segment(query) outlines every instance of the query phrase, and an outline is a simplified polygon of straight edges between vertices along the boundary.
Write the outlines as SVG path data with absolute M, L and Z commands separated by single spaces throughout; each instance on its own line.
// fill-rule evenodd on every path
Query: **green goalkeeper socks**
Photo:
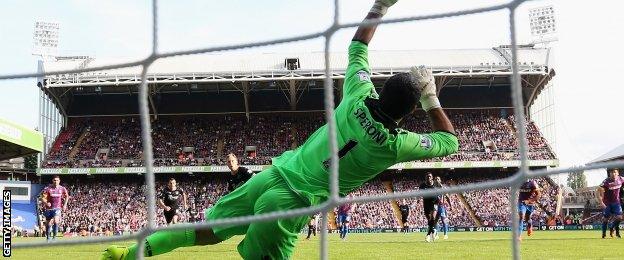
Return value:
M 195 229 L 185 229 L 187 230 L 165 231 L 159 231 L 147 237 L 145 246 L 144 255 L 148 257 L 158 255 L 169 252 L 179 247 L 186 247 L 195 245 Z M 136 252 L 138 248 L 138 244 L 135 244 L 129 247 L 129 253 L 125 259 L 128 260 L 134 260 L 136 257 Z

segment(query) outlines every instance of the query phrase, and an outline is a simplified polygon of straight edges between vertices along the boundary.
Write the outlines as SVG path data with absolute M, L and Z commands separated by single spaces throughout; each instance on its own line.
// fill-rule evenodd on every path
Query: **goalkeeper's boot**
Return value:
M 101 260 L 125 260 L 129 253 L 129 248 L 124 246 L 117 246 L 114 245 L 110 246 L 102 253 Z

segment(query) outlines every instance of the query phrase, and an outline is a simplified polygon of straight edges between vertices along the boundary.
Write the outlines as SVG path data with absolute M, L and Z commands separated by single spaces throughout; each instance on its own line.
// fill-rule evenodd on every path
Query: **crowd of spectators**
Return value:
M 510 225 L 511 221 L 510 216 L 511 209 L 509 204 L 510 196 L 510 188 L 494 188 L 496 189 L 478 190 L 469 191 L 462 193 L 467 202 L 474 211 L 477 217 L 484 226 L 505 226 Z M 536 206 L 532 217 L 533 225 L 544 224 L 550 219 L 553 218 L 556 211 L 556 206 L 559 191 L 559 187 L 553 184 L 552 180 L 545 178 L 535 179 L 542 190 L 542 195 L 538 203 L 541 206 Z M 494 176 L 480 175 L 475 175 L 473 179 L 466 179 L 460 180 L 461 183 L 480 182 L 494 179 Z M 515 203 L 510 206 L 517 206 Z
M 101 181 L 107 177 L 84 178 L 77 177 L 62 184 L 68 188 L 70 198 L 68 210 L 63 212 L 62 232 L 71 234 L 94 235 L 111 233 L 116 234 L 127 232 L 134 232 L 145 226 L 147 221 L 145 189 L 144 180 L 139 176 L 124 176 L 124 179 Z M 461 227 L 475 226 L 475 222 L 468 211 L 473 210 L 477 218 L 485 226 L 508 226 L 510 213 L 508 188 L 466 191 L 461 194 L 449 194 L 451 205 L 447 210 L 450 226 Z M 227 193 L 227 185 L 224 176 L 200 176 L 186 175 L 178 178 L 178 187 L 183 189 L 187 194 L 189 207 L 183 210 L 183 222 L 203 221 L 205 209 L 212 207 L 217 200 Z M 391 202 L 386 201 L 358 203 L 352 213 L 351 228 L 398 228 L 400 224 Z M 419 185 L 424 179 L 418 175 L 396 175 L 389 181 L 394 192 L 400 192 L 417 190 Z M 550 214 L 554 212 L 558 187 L 545 178 L 537 180 L 544 191 L 540 202 Z M 426 221 L 422 211 L 422 198 L 409 198 L 404 201 L 411 207 L 408 222 L 409 227 L 426 227 Z M 349 196 L 374 196 L 388 193 L 388 183 L 375 179 L 350 193 Z M 476 173 L 442 177 L 445 186 L 480 182 L 494 177 Z M 543 224 L 550 215 L 537 209 L 533 221 Z M 165 224 L 162 208 L 157 208 L 157 222 L 160 226 Z M 157 194 L 166 186 L 166 180 L 156 182 Z M 402 204 L 404 200 L 398 200 L 397 204 Z
M 370 202 L 357 204 L 352 212 L 352 216 L 350 224 L 350 228 L 394 228 L 398 227 L 398 223 L 392 208 L 392 204 L 387 201 L 381 201 L 379 202 Z M 380 181 L 377 180 L 366 183 L 361 187 L 350 193 L 350 196 L 373 196 L 387 193 L 383 185 Z
M 140 125 L 137 118 L 129 117 L 122 118 L 106 118 L 94 120 L 86 120 L 85 127 L 82 131 L 88 132 L 81 143 L 78 151 L 76 155 L 76 159 L 81 160 L 91 160 L 96 159 L 97 152 L 101 149 L 110 149 L 108 158 L 113 159 L 140 158 L 142 149 L 140 134 Z
M 106 232 L 113 232 L 124 229 L 129 223 L 129 217 L 132 212 L 128 206 L 136 199 L 135 195 L 139 191 L 138 187 L 138 183 L 110 181 L 106 182 L 96 182 L 89 181 L 85 182 L 78 182 L 67 185 L 68 191 L 71 195 L 67 210 L 63 212 L 63 222 L 61 225 L 61 230 L 66 233 L 85 231 L 94 234 Z
M 60 133 L 47 156 L 48 160 L 53 161 L 59 161 L 66 162 L 69 155 L 71 151 L 75 145 L 81 133 L 81 131 L 84 127 L 86 123 L 81 121 L 77 121 L 70 124 Z
M 451 204 L 447 209 L 447 214 L 449 218 L 449 223 L 451 226 L 466 227 L 475 225 L 468 212 L 460 200 L 459 196 L 456 194 L 448 194 Z M 423 213 L 423 204 L 422 199 L 408 198 L 410 199 L 405 199 L 410 207 L 410 212 L 408 220 L 410 226 L 415 226 L 422 227 L 427 225 L 427 221 Z M 395 178 L 393 182 L 394 192 L 402 192 L 418 190 L 420 185 L 425 179 L 415 179 L 413 175 L 408 178 L 407 177 L 399 178 Z M 443 185 L 448 186 L 453 185 L 447 180 L 443 180 Z
M 154 152 L 154 158 L 159 160 L 159 166 L 170 165 L 225 165 L 225 155 L 230 152 L 237 154 L 241 163 L 247 165 L 270 164 L 272 158 L 303 143 L 310 134 L 323 124 L 325 119 L 322 113 L 304 113 L 300 114 L 254 114 L 248 119 L 243 115 L 234 115 L 174 117 L 162 117 L 152 123 L 152 133 Z M 62 131 L 42 166 L 48 168 L 71 167 L 105 167 L 128 166 L 131 160 L 139 162 L 142 158 L 142 148 L 139 120 L 133 117 L 90 119 L 76 119 L 71 121 L 66 129 Z M 519 156 L 514 117 L 508 116 L 500 110 L 449 110 L 448 114 L 455 127 L 460 143 L 460 152 L 446 157 L 429 159 L 423 161 L 464 161 L 518 160 Z M 555 156 L 533 122 L 525 121 L 529 146 L 529 158 L 537 160 L 555 159 Z M 415 132 L 430 132 L 427 116 L 422 113 L 417 113 L 412 117 L 407 117 L 402 127 Z M 76 144 L 78 137 L 86 131 L 85 139 L 78 146 L 75 158 L 70 158 L 70 152 Z M 181 161 L 179 156 L 186 147 L 192 150 L 191 158 L 186 153 Z M 100 149 L 109 149 L 103 157 L 97 154 Z
M 509 224 L 510 216 L 509 188 L 495 188 L 497 189 L 483 190 L 477 190 L 466 192 L 463 194 L 467 201 L 475 212 L 480 221 L 483 226 L 503 226 Z M 514 203 L 512 206 L 516 206 Z
M 70 195 L 69 208 L 63 212 L 62 223 L 59 227 L 61 231 L 70 235 L 100 235 L 108 233 L 115 234 L 120 234 L 124 232 L 134 232 L 145 226 L 147 222 L 146 200 L 145 193 L 146 186 L 142 182 L 141 177 L 133 180 L 117 181 L 79 180 L 69 184 L 63 183 L 67 188 Z M 204 219 L 204 209 L 210 208 L 221 197 L 227 192 L 227 183 L 223 180 L 215 179 L 209 180 L 202 179 L 180 182 L 179 186 L 187 193 L 188 201 L 188 208 L 183 210 L 184 221 L 189 222 L 200 221 Z M 157 208 L 157 225 L 164 225 L 165 221 L 162 208 Z M 166 185 L 166 181 L 156 183 L 158 195 Z M 39 206 L 39 219 L 43 220 L 43 212 Z M 38 229 L 44 230 L 44 226 Z

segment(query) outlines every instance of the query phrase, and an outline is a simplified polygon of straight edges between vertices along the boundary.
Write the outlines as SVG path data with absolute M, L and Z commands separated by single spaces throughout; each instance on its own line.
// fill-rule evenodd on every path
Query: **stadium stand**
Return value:
M 103 181 L 102 176 L 87 178 L 76 176 L 63 177 L 63 182 L 68 188 L 70 195 L 70 206 L 63 219 L 62 230 L 70 235 L 95 235 L 120 234 L 124 232 L 135 232 L 146 225 L 145 185 L 141 176 L 126 175 L 113 181 Z M 492 227 L 509 225 L 509 190 L 501 188 L 478 191 L 471 191 L 460 194 L 450 194 L 451 206 L 448 210 L 450 225 L 457 227 L 488 226 Z M 189 210 L 185 214 L 184 222 L 202 221 L 204 210 L 211 207 L 221 197 L 227 193 L 226 174 L 216 174 L 209 176 L 187 175 L 176 175 L 179 187 L 187 192 Z M 393 211 L 391 201 L 357 204 L 352 214 L 351 228 L 399 228 L 399 216 Z M 399 172 L 382 176 L 351 192 L 349 196 L 376 195 L 383 194 L 388 192 L 383 183 L 389 181 L 395 192 L 415 190 L 424 179 L 422 174 Z M 509 174 L 494 171 L 478 172 L 465 171 L 457 172 L 440 171 L 434 174 L 442 176 L 446 185 L 453 185 L 478 182 L 505 177 Z M 558 187 L 552 184 L 550 179 L 545 178 L 537 180 L 544 190 L 544 195 L 540 203 L 546 206 L 545 210 L 539 208 L 533 219 L 535 225 L 545 224 L 551 219 Z M 422 199 L 410 199 L 406 199 L 410 206 L 409 225 L 413 227 L 426 227 L 426 221 L 422 212 Z M 156 182 L 157 194 L 165 187 L 168 176 Z M 157 213 L 159 225 L 164 225 L 165 221 L 160 207 Z M 478 219 L 471 218 L 470 211 L 474 212 Z M 544 210 L 550 214 L 543 214 Z
M 464 192 L 463 195 L 470 206 L 475 212 L 478 218 L 484 226 L 499 226 L 510 225 L 509 214 L 510 210 L 508 202 L 509 200 L 509 188 L 498 188 L 494 189 L 484 190 Z M 538 183 L 542 189 L 542 196 L 539 202 L 540 206 L 536 207 L 536 211 L 533 215 L 533 220 L 535 224 L 544 223 L 554 217 L 556 210 L 556 205 L 559 192 L 559 187 L 549 178 L 537 179 Z M 460 183 L 480 182 L 493 179 L 494 175 L 488 175 L 478 174 L 473 176 L 475 179 L 465 179 L 460 181 Z M 504 177 L 506 175 L 497 175 L 496 178 Z
M 62 230 L 71 235 L 102 235 L 108 233 L 119 234 L 123 232 L 134 232 L 145 226 L 147 222 L 146 215 L 146 199 L 144 194 L 145 186 L 140 176 L 125 176 L 112 181 L 103 181 L 99 179 L 72 178 L 64 177 L 64 183 L 71 195 L 68 209 L 63 217 Z M 188 205 L 190 210 L 186 214 L 186 221 L 198 221 L 203 220 L 203 210 L 210 207 L 227 192 L 227 185 L 224 179 L 204 178 L 193 178 L 186 176 L 181 179 L 179 186 L 188 193 Z M 158 218 L 156 222 L 160 225 L 164 225 L 165 221 L 162 209 L 158 209 Z M 158 189 L 157 194 L 166 186 L 166 180 L 157 182 Z M 44 219 L 42 215 L 42 207 L 39 208 L 40 219 Z
M 156 162 L 156 166 L 199 165 L 223 165 L 225 155 L 230 152 L 241 155 L 241 163 L 245 165 L 269 165 L 272 158 L 304 141 L 311 132 L 323 124 L 323 116 L 319 113 L 306 113 L 304 114 L 265 114 L 253 115 L 248 122 L 242 115 L 227 115 L 204 117 L 193 116 L 187 117 L 163 117 L 153 123 L 154 128 L 152 132 Z M 126 166 L 134 160 L 140 161 L 142 149 L 138 119 L 131 117 L 98 119 L 77 119 L 70 122 L 66 130 L 61 133 L 43 166 L 47 168 L 72 167 L 113 167 Z M 448 115 L 454 123 L 460 140 L 460 153 L 446 157 L 433 159 L 428 161 L 474 161 L 513 160 L 519 158 L 513 116 L 505 116 L 506 110 L 451 110 Z M 530 149 L 528 158 L 539 160 L 554 159 L 555 155 L 533 122 L 527 122 Z M 418 113 L 404 123 L 404 128 L 418 132 L 430 132 L 423 123 L 427 120 L 424 114 Z M 76 146 L 77 135 L 81 132 L 87 132 L 86 139 Z M 77 154 L 74 160 L 68 151 L 77 148 Z M 253 152 L 246 151 L 246 147 L 254 147 Z
M 179 186 L 188 191 L 190 211 L 184 221 L 202 221 L 204 209 L 208 208 L 225 193 L 225 156 L 231 152 L 238 156 L 240 164 L 247 166 L 270 165 L 271 158 L 300 145 L 320 126 L 325 123 L 323 83 L 317 79 L 325 74 L 324 57 L 318 53 L 304 53 L 299 56 L 302 67 L 294 71 L 283 67 L 283 54 L 235 55 L 210 55 L 210 62 L 194 56 L 172 58 L 156 62 L 150 68 L 150 107 L 154 157 L 154 165 L 159 167 L 157 187 L 162 188 L 165 180 L 175 171 Z M 78 74 L 68 80 L 60 76 L 48 76 L 40 83 L 52 93 L 65 97 L 55 104 L 67 112 L 66 124 L 41 166 L 46 170 L 43 175 L 62 174 L 63 182 L 69 183 L 71 199 L 65 226 L 82 234 L 105 234 L 136 231 L 146 224 L 145 186 L 143 178 L 135 172 L 120 171 L 113 181 L 100 181 L 108 176 L 78 168 L 137 167 L 144 166 L 137 105 L 137 71 L 131 68 Z M 415 190 L 423 180 L 424 172 L 434 168 L 448 186 L 506 177 L 517 170 L 516 166 L 487 163 L 519 160 L 516 130 L 512 110 L 508 60 L 504 59 L 507 49 L 503 47 L 479 50 L 407 51 L 370 51 L 376 65 L 371 81 L 379 88 L 387 77 L 407 69 L 416 61 L 426 64 L 438 64 L 435 70 L 441 89 L 441 101 L 456 129 L 460 143 L 460 152 L 447 157 L 421 161 L 430 165 L 388 171 L 350 194 L 356 196 Z M 505 201 L 509 199 L 508 189 L 492 189 L 479 194 L 469 193 L 451 194 L 451 207 L 448 212 L 451 226 L 464 227 L 506 225 L 509 209 Z M 548 51 L 528 46 L 522 48 L 522 79 L 533 84 L 521 86 L 527 110 L 554 75 L 554 70 L 547 66 Z M 352 228 L 398 228 L 400 220 L 395 210 L 396 202 L 385 201 L 357 204 L 352 215 Z M 527 118 L 525 122 L 529 138 L 529 160 L 553 160 L 538 163 L 538 167 L 556 166 L 556 156 L 535 123 Z M 335 104 L 341 100 L 346 53 L 332 53 L 331 64 Z M 418 110 L 413 116 L 401 124 L 403 128 L 420 133 L 429 132 L 426 114 Z M 408 199 L 411 206 L 410 227 L 425 227 L 421 199 Z M 63 61 L 44 64 L 46 69 L 73 68 L 80 61 Z M 480 206 L 476 197 L 499 199 L 498 208 Z M 448 166 L 447 162 L 467 162 L 486 162 L 478 166 Z M 546 212 L 557 207 L 552 198 L 543 198 Z M 167 167 L 196 165 L 211 169 L 205 171 L 181 170 L 188 167 Z M 87 67 L 106 63 L 106 59 L 92 59 Z M 548 194 L 558 194 L 556 185 L 549 185 Z M 543 214 L 537 214 L 536 220 L 545 222 Z M 164 223 L 159 210 L 158 224 Z M 553 184 L 547 178 L 542 182 Z M 89 194 L 106 194 L 99 197 Z
M 397 219 L 394 215 L 391 204 L 387 201 L 383 201 L 381 202 L 371 202 L 357 205 L 352 213 L 352 218 L 350 224 L 350 228 L 395 228 L 399 226 Z M 360 196 L 367 195 L 371 196 L 375 195 L 379 195 L 387 192 L 379 180 L 375 180 L 364 185 L 351 193 L 350 196 Z

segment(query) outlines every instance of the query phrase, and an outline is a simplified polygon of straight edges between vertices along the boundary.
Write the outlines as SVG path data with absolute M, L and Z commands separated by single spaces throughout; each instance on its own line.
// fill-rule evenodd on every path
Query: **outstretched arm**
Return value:
M 421 93 L 420 100 L 422 107 L 427 113 L 434 131 L 443 131 L 455 135 L 454 127 L 443 110 L 438 97 L 438 91 L 432 71 L 424 66 L 419 66 L 417 67 L 413 67 L 409 70 L 417 84 L 417 87 Z
M 377 27 L 377 25 L 372 25 L 362 26 L 361 24 L 358 28 L 349 46 L 348 54 L 349 58 L 343 90 L 343 98 L 369 96 L 374 90 L 374 86 L 370 78 L 370 70 L 368 60 L 368 45 L 372 38 Z M 389 6 L 393 5 L 398 0 L 376 0 L 373 6 L 364 20 L 372 20 L 381 18 Z
M 455 135 L 455 131 L 453 126 L 452 124 L 445 113 L 442 108 L 438 107 L 440 108 L 434 108 L 428 111 L 427 112 L 432 128 L 435 131 L 442 131 L 450 133 L 454 135 Z
M 380 19 L 386 13 L 387 9 L 399 0 L 376 0 L 373 6 L 365 18 L 365 21 L 368 20 Z M 358 41 L 368 45 L 372 38 L 378 25 L 374 25 L 362 26 L 361 24 L 358 28 L 353 38 L 353 41 Z
M 376 30 L 377 26 L 376 23 L 375 25 L 363 26 L 365 25 L 360 25 L 357 30 L 352 40 L 361 42 L 367 45 L 368 45 L 372 38 Z M 371 13 L 369 12 L 367 16 L 366 16 L 364 20 L 366 21 L 367 20 L 378 19 L 382 17 L 382 15 L 375 13 Z

